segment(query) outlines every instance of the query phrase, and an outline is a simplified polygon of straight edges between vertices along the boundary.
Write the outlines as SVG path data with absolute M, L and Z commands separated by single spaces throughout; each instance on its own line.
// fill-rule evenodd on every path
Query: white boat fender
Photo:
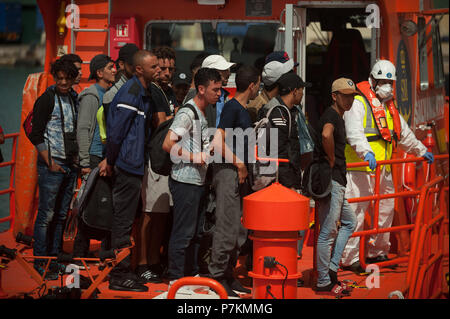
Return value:
M 391 299 L 405 299 L 401 291 L 395 290 L 397 291 L 391 291 L 393 292 L 389 293 L 388 298 Z

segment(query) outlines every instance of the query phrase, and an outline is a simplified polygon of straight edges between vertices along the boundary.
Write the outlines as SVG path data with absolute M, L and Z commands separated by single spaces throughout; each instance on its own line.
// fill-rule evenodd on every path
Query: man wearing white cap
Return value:
M 258 111 L 274 97 L 278 95 L 279 92 L 277 80 L 284 74 L 292 71 L 294 67 L 299 64 L 294 62 L 292 59 L 290 59 L 287 53 L 283 51 L 276 51 L 269 54 L 266 58 L 262 76 L 262 82 L 264 83 L 264 87 L 260 94 L 255 99 L 250 101 L 247 108 L 253 122 L 257 120 Z
M 231 73 L 230 68 L 236 63 L 231 63 L 227 61 L 223 56 L 219 55 L 210 55 L 203 60 L 202 64 L 202 68 L 209 68 L 218 70 L 222 78 L 222 82 L 221 95 L 218 102 L 214 105 L 209 105 L 206 111 L 206 115 L 209 127 L 217 127 L 220 119 L 220 115 L 227 100 L 227 96 L 230 94 L 223 88 L 228 84 L 228 80 Z
M 415 136 L 399 113 L 394 103 L 393 84 L 396 79 L 396 68 L 389 60 L 379 60 L 374 65 L 368 80 L 357 84 L 360 94 L 355 97 L 351 110 L 345 113 L 344 118 L 348 143 L 345 150 L 346 163 L 369 161 L 369 167 L 348 168 L 346 198 L 362 197 L 373 195 L 375 179 L 373 173 L 379 160 L 391 160 L 393 147 L 397 144 L 405 151 L 423 157 L 431 164 L 434 159 L 433 154 L 428 152 L 426 148 Z M 374 263 L 388 261 L 387 255 L 390 249 L 389 232 L 371 236 L 369 243 L 367 263 Z M 350 239 L 343 253 L 342 263 L 343 267 L 356 273 L 365 273 L 359 262 L 359 236 Z M 391 227 L 393 219 L 395 202 L 393 198 L 380 200 L 378 225 L 380 229 Z M 381 168 L 380 185 L 380 194 L 394 193 L 394 188 L 390 165 L 386 165 Z M 369 207 L 369 213 L 372 213 L 368 201 L 350 204 L 357 217 L 356 232 L 363 230 L 365 212 Z

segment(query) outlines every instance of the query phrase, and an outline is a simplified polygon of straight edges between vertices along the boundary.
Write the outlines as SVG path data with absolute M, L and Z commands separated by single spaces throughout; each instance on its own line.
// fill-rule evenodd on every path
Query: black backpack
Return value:
M 172 162 L 170 157 L 170 153 L 167 152 L 162 148 L 164 141 L 173 122 L 174 118 L 172 118 L 160 124 L 152 134 L 150 138 L 149 147 L 149 154 L 150 158 L 151 168 L 155 173 L 160 175 L 167 176 L 170 174 L 172 166 Z M 182 107 L 188 107 L 194 112 L 195 120 L 199 120 L 199 116 L 193 105 L 186 104 Z
M 301 184 L 303 194 L 316 200 L 327 197 L 330 194 L 332 185 L 332 169 L 330 166 L 328 161 L 322 153 L 322 144 L 319 136 L 316 131 L 312 128 L 310 124 L 307 124 L 309 132 L 314 144 L 314 156 L 312 161 L 308 165 L 303 172 Z
M 75 200 L 72 211 L 75 215 L 80 217 L 86 225 L 93 228 L 107 231 L 111 231 L 112 227 L 113 209 L 114 211 L 112 196 L 112 180 L 108 177 L 101 177 L 99 174 L 99 167 L 97 167 L 91 171 L 87 179 L 83 184 Z

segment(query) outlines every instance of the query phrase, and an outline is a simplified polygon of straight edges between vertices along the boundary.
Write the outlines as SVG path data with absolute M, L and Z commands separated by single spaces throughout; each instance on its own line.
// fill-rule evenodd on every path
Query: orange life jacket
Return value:
M 385 110 L 382 104 L 376 96 L 371 87 L 368 81 L 357 83 L 357 87 L 360 91 L 363 96 L 370 106 L 374 120 L 379 132 L 382 139 L 388 142 L 392 142 L 392 138 L 395 143 L 400 139 L 401 131 L 401 127 L 400 116 L 393 99 L 389 100 L 386 105 L 393 119 L 394 125 L 394 132 L 392 137 L 387 124 Z

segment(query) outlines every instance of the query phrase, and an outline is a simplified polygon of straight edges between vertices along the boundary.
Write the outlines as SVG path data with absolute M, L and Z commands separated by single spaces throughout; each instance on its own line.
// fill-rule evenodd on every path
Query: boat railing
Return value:
M 413 232 L 412 248 L 410 253 L 406 280 L 407 288 L 407 297 L 416 299 L 421 298 L 432 299 L 439 298 L 443 293 L 448 292 L 448 287 L 443 274 L 444 258 L 449 256 L 445 249 L 445 235 L 448 234 L 448 226 L 449 222 L 448 213 L 448 195 L 449 187 L 444 185 L 445 181 L 445 177 L 439 176 L 430 182 L 424 185 L 421 190 L 420 198 L 415 226 Z
M 348 199 L 348 203 L 352 203 L 368 201 L 373 201 L 373 225 L 372 229 L 353 233 L 352 237 L 360 237 L 360 243 L 364 243 L 367 236 L 390 232 L 389 233 L 404 231 L 410 231 L 414 229 L 415 223 L 408 224 L 386 228 L 379 228 L 379 211 L 380 201 L 384 199 L 395 198 L 418 197 L 421 193 L 421 191 L 417 189 L 416 190 L 402 191 L 396 192 L 389 194 L 380 194 L 380 179 L 382 166 L 389 165 L 402 164 L 412 162 L 421 163 L 427 161 L 423 158 L 408 158 L 404 159 L 396 159 L 377 161 L 377 165 L 375 172 L 374 195 Z M 408 262 L 408 256 L 377 263 L 378 267 L 383 267 L 397 265 L 401 263 Z M 362 268 L 366 269 L 367 265 L 364 258 L 365 254 L 366 245 L 360 244 L 360 249 L 359 253 L 360 259 L 359 261 Z M 358 163 L 349 163 L 346 167 L 353 168 L 367 166 L 367 162 L 362 162 Z M 436 161 L 445 160 L 449 158 L 448 154 L 434 156 Z M 423 163 L 423 169 L 428 170 L 428 163 Z M 431 174 L 430 177 L 434 177 Z
M 0 164 L 0 168 L 5 167 L 10 167 L 9 182 L 8 188 L 4 189 L 0 189 L 0 196 L 9 194 L 9 216 L 4 217 L 0 218 L 0 224 L 7 223 L 5 222 L 10 222 L 10 226 L 7 230 L 13 228 L 15 209 L 15 186 L 14 188 L 15 172 L 16 158 L 17 142 L 19 133 L 14 133 L 5 135 L 5 140 L 12 139 L 12 145 L 11 160 L 1 163 Z
M 412 242 L 410 253 L 387 261 L 375 263 L 380 268 L 408 262 L 407 279 L 403 290 L 408 292 L 408 297 L 415 298 L 420 295 L 421 286 L 434 284 L 430 277 L 442 275 L 442 271 L 438 274 L 429 274 L 430 269 L 436 269 L 432 266 L 437 263 L 436 267 L 442 267 L 443 258 L 449 254 L 444 252 L 444 233 L 448 234 L 448 179 L 448 175 L 434 177 L 431 173 L 428 177 L 431 181 L 421 186 L 419 190 L 415 189 L 387 194 L 380 194 L 380 182 L 381 166 L 386 165 L 395 165 L 413 162 L 419 163 L 427 160 L 423 158 L 406 158 L 376 161 L 374 195 L 347 199 L 349 203 L 371 201 L 373 210 L 373 225 L 371 229 L 355 232 L 350 237 L 360 237 L 359 260 L 362 269 L 368 269 L 365 259 L 366 237 L 378 234 L 405 231 L 410 231 Z M 381 200 L 392 198 L 408 198 L 406 197 L 419 198 L 419 205 L 417 209 L 416 219 L 409 224 L 394 226 L 387 228 L 380 228 L 378 223 L 379 217 L 379 206 Z M 431 250 L 432 241 L 431 236 L 436 232 L 435 228 L 439 229 L 438 234 L 438 252 Z M 367 162 L 347 163 L 347 168 L 363 167 L 368 166 Z M 449 160 L 449 154 L 435 155 L 435 161 Z M 316 243 L 319 231 L 319 226 L 315 222 L 314 241 Z M 430 296 L 440 295 L 443 290 L 443 286 L 438 289 L 433 289 L 434 293 Z M 316 244 L 314 245 L 314 273 L 316 273 Z M 429 164 L 423 163 L 423 170 L 429 170 Z M 444 224 L 447 224 L 447 230 L 445 231 Z M 315 212 L 315 220 L 317 220 L 317 212 Z M 431 172 L 436 171 L 431 168 Z

